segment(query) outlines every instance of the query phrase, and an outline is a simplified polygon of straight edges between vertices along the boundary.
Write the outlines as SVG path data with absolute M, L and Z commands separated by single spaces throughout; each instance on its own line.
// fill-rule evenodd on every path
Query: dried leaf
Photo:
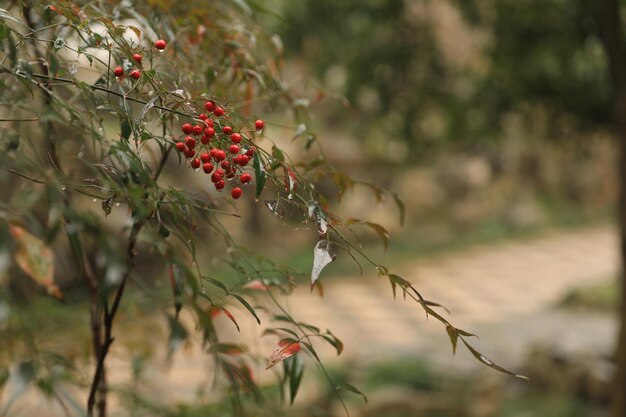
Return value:
M 336 254 L 331 250 L 330 245 L 328 240 L 319 240 L 314 249 L 314 255 L 313 266 L 311 274 L 311 291 L 319 277 L 321 271 L 330 263 L 336 258 Z
M 459 334 L 458 333 L 454 327 L 450 325 L 446 325 L 446 330 L 449 336 L 452 346 L 452 350 L 455 355 L 457 344 Z
M 273 215 L 279 219 L 284 219 L 285 215 L 284 209 L 279 203 L 277 200 L 266 200 L 265 199 L 264 204 L 270 211 Z
M 159 98 L 159 95 L 157 94 L 145 104 L 142 110 L 140 115 L 140 119 L 144 119 L 148 111 L 154 107 L 156 102 Z
M 500 372 L 511 375 L 517 378 L 528 380 L 529 378 L 523 375 L 517 374 L 502 367 L 496 364 L 492 361 L 479 352 L 465 341 L 462 337 L 461 340 L 476 359 L 488 366 Z
M 395 202 L 399 210 L 400 214 L 400 225 L 404 225 L 406 218 L 406 207 L 404 202 L 402 198 L 399 194 L 395 193 L 394 192 L 393 197 Z
M 23 271 L 39 284 L 45 287 L 50 295 L 57 299 L 61 299 L 62 295 L 60 290 L 53 280 L 54 272 L 54 259 L 52 251 L 41 240 L 20 227 L 10 223 L 9 228 L 10 233 L 17 243 L 17 248 L 14 254 L 15 261 Z
M 265 369 L 269 369 L 274 366 L 278 363 L 294 355 L 301 350 L 301 346 L 299 342 L 293 339 L 286 338 L 281 340 L 275 348 L 271 354 L 267 365 Z

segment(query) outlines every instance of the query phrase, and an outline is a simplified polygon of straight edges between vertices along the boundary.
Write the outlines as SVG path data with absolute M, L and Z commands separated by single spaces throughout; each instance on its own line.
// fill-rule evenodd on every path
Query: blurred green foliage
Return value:
M 381 142 L 402 141 L 408 145 L 400 159 L 414 161 L 426 158 L 431 150 L 454 147 L 476 149 L 510 132 L 511 120 L 522 119 L 515 125 L 525 135 L 548 139 L 571 137 L 574 129 L 583 130 L 607 123 L 611 119 L 612 95 L 604 53 L 598 35 L 598 26 L 588 13 L 596 6 L 583 0 L 534 0 L 521 2 L 512 0 L 460 0 L 445 2 L 378 1 L 340 2 L 329 0 L 284 2 L 281 29 L 288 55 L 301 57 L 317 78 L 329 89 L 344 94 L 357 111 L 343 117 L 356 136 L 380 152 Z M 464 38 L 474 38 L 471 42 L 459 44 Z

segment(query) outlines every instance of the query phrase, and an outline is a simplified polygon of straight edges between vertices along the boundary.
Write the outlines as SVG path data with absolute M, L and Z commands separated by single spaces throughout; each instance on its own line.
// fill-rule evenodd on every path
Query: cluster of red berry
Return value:
M 116 66 L 113 71 L 114 75 L 118 78 L 123 78 L 125 75 L 125 69 L 121 66 Z M 135 68 L 130 71 L 129 75 L 132 79 L 137 80 L 141 77 L 141 71 Z M 162 51 L 166 48 L 166 42 L 161 39 L 156 41 L 154 45 L 157 50 Z M 138 53 L 134 53 L 132 57 L 137 64 L 141 64 L 142 59 L 142 55 Z
M 254 146 L 245 147 L 240 144 L 244 138 L 241 133 L 237 132 L 222 119 L 225 114 L 224 108 L 218 105 L 213 101 L 207 101 L 204 107 L 207 112 L 197 115 L 197 124 L 185 123 L 181 126 L 182 131 L 186 136 L 175 143 L 176 149 L 185 156 L 193 169 L 197 170 L 201 169 L 207 174 L 211 174 L 211 180 L 218 192 L 226 187 L 226 179 L 234 180 L 237 185 L 231 189 L 231 195 L 234 200 L 241 197 L 243 193 L 242 189 L 239 185 L 250 183 L 253 179 L 250 173 L 244 172 L 244 168 L 248 165 L 256 150 Z M 261 131 L 264 126 L 263 120 L 256 120 L 255 125 L 256 131 Z M 195 137 L 200 137 L 199 143 Z

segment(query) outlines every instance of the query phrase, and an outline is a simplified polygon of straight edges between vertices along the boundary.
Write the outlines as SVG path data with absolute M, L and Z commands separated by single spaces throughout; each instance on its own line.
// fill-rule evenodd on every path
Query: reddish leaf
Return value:
M 224 312 L 224 313 L 235 325 L 238 331 L 240 332 L 240 328 L 235 318 L 232 313 L 225 308 L 220 306 L 214 306 L 210 308 L 209 313 L 211 318 L 214 319 L 220 312 Z
M 28 232 L 24 229 L 16 225 L 10 224 L 9 231 L 17 244 L 17 248 L 14 254 L 15 261 L 26 274 L 39 284 L 45 287 L 48 293 L 55 298 L 62 299 L 62 294 L 59 288 L 54 282 L 53 278 L 54 274 L 54 260 L 52 251 L 38 238 Z
M 270 288 L 260 279 L 256 279 L 247 283 L 242 286 L 243 289 L 260 290 L 267 290 Z
M 299 342 L 292 339 L 282 339 L 275 348 L 270 356 L 269 361 L 265 369 L 269 369 L 275 365 L 290 357 L 294 355 L 301 350 L 301 346 Z

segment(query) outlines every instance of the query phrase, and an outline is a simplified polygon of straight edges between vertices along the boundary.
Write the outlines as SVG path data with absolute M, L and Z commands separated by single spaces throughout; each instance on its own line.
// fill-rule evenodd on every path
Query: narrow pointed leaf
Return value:
M 404 202 L 402 198 L 399 194 L 395 193 L 394 192 L 393 197 L 395 202 L 399 210 L 400 214 L 400 225 L 404 225 L 406 218 L 406 207 Z
M 498 365 L 485 356 L 479 352 L 468 343 L 461 337 L 461 340 L 476 359 L 477 359 L 484 364 L 498 371 L 506 374 L 511 375 L 517 378 L 528 380 L 528 377 L 523 375 L 517 374 L 502 367 Z
M 446 330 L 449 336 L 452 346 L 452 350 L 454 355 L 456 352 L 457 345 L 458 339 L 458 333 L 454 327 L 449 325 L 447 327 L 446 325 Z
M 303 373 L 304 368 L 303 363 L 299 355 L 296 355 L 291 358 L 292 364 L 290 368 L 289 380 L 290 402 L 292 405 L 297 394 L 301 381 Z
M 176 315 L 177 318 L 182 306 L 182 298 L 184 287 L 184 283 L 185 281 L 183 272 L 177 264 L 170 263 L 168 268 L 169 272 L 169 279 L 172 290 Z
M 225 315 L 233 322 L 236 327 L 238 332 L 240 332 L 240 328 L 235 318 L 231 312 L 225 308 L 223 307 L 214 307 L 224 312 Z
M 244 298 L 237 294 L 230 294 L 234 297 L 253 315 L 259 325 L 261 324 L 260 318 L 258 316 L 255 311 L 252 307 Z
M 365 402 L 368 402 L 367 396 L 355 387 L 353 385 L 346 383 L 341 383 L 336 386 L 336 390 L 341 390 L 341 389 L 349 391 L 362 397 Z
M 264 167 L 263 169 L 261 158 L 258 152 L 253 153 L 253 168 L 255 172 L 256 192 L 256 199 L 260 196 L 264 188 L 266 180 L 266 175 Z

